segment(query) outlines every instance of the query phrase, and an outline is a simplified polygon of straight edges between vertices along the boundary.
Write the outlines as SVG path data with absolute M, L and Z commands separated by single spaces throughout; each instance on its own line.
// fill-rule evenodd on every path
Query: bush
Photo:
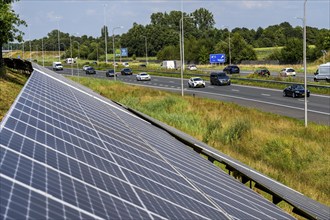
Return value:
M 245 134 L 250 130 L 251 126 L 251 124 L 249 120 L 245 119 L 236 119 L 233 124 L 232 123 L 229 127 L 224 133 L 222 138 L 224 143 L 227 144 L 232 144 L 238 140 L 240 140 L 243 136 Z

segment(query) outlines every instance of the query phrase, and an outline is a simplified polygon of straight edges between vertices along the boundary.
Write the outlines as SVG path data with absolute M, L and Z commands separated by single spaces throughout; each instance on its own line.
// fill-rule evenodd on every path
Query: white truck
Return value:
M 163 68 L 170 69 L 177 69 L 181 68 L 181 62 L 178 60 L 166 60 L 168 61 L 164 61 L 161 63 L 161 67 Z
M 63 70 L 63 66 L 61 62 L 53 62 L 53 63 L 52 67 L 54 71 L 61 70 Z
M 317 70 L 314 74 L 314 81 L 316 82 L 320 80 L 327 80 L 325 81 L 330 82 L 330 62 L 329 62 L 325 64 L 321 64 Z
M 64 61 L 68 64 L 72 64 L 76 62 L 74 58 L 66 58 L 66 61 Z

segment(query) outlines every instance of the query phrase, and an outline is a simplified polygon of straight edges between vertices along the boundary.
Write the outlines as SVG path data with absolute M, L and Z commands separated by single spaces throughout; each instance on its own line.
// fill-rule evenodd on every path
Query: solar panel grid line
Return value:
M 28 189 L 31 191 L 35 192 L 39 194 L 61 203 L 71 208 L 76 209 L 76 210 L 85 214 L 91 217 L 97 219 L 101 219 L 99 220 L 103 219 L 99 217 L 94 215 L 91 213 L 85 212 L 85 210 L 79 209 L 79 208 L 56 198 L 51 195 L 48 194 L 42 191 L 29 186 L 29 185 L 23 183 L 15 180 L 16 179 L 11 178 L 6 176 L 1 173 L 0 174 L 0 178 L 3 178 L 12 182 Z
M 34 70 L 40 72 L 38 73 L 44 74 L 44 75 L 53 79 L 56 81 L 61 83 L 77 91 L 79 91 L 84 94 L 94 99 L 99 100 L 99 101 L 108 105 L 120 111 L 122 111 L 132 116 L 132 117 L 142 121 L 145 121 L 146 123 L 150 123 L 136 116 L 135 115 L 123 110 L 124 109 L 120 108 L 116 105 L 112 104 L 108 102 L 103 99 L 102 99 L 95 95 L 89 94 L 89 93 L 85 91 L 75 87 L 72 85 L 68 83 L 63 81 L 63 80 L 58 79 L 52 75 L 46 73 L 40 70 L 38 70 L 34 69 Z
M 153 218 L 149 211 L 135 190 L 135 188 L 130 184 L 129 184 L 135 195 L 138 199 L 143 208 L 147 211 L 148 214 L 151 219 Z M 127 178 L 125 173 L 123 172 L 121 168 L 118 164 L 116 160 L 113 156 L 111 151 L 108 150 L 109 154 L 112 158 L 115 163 L 119 168 L 121 171 L 126 181 L 129 183 L 129 179 Z M 90 122 L 95 131 L 97 131 L 94 126 L 93 123 L 88 116 L 89 115 L 85 112 L 84 112 L 86 117 Z M 101 138 L 98 132 L 96 132 L 96 133 L 98 137 L 101 141 L 101 144 L 102 142 L 104 148 L 107 149 L 106 145 L 102 139 Z M 79 101 L 75 95 L 74 91 L 73 93 L 72 91 L 73 96 L 75 97 L 79 107 L 84 110 L 82 106 L 81 106 Z
M 36 163 L 46 167 L 46 168 L 54 171 L 62 175 L 68 177 L 66 178 L 72 179 L 83 184 L 101 192 L 109 196 L 117 199 L 125 203 L 135 207 L 139 209 L 144 210 L 146 211 L 146 209 L 143 208 L 135 204 L 123 199 L 120 197 L 98 188 L 88 183 L 84 182 L 81 180 L 69 175 L 70 174 L 65 173 L 50 166 L 44 163 L 42 163 L 32 158 L 30 158 L 20 153 L 2 145 L 0 145 L 2 147 L 7 150 L 12 152 L 20 156 L 20 157 L 24 157 L 24 158 L 32 161 Z M 48 195 L 49 199 L 56 198 L 51 195 Z M 1 175 L 5 176 L 6 178 L 11 180 L 12 178 L 6 176 L 1 173 Z M 40 191 L 40 194 L 42 194 L 42 191 L 36 189 L 35 191 L 38 192 Z M 15 180 L 15 184 L 17 182 L 18 184 L 18 181 Z M 23 186 L 27 184 L 21 183 L 23 184 Z M 61 187 L 64 184 L 60 184 Z M 148 212 L 151 212 L 149 211 L 147 209 L 147 213 Z M 30 189 L 31 187 L 29 186 L 28 188 Z M 152 213 L 156 215 L 158 214 L 154 213 Z M 59 201 L 63 201 L 61 200 L 56 200 Z
M 151 145 L 146 141 L 145 142 L 146 146 L 147 145 L 163 159 L 163 161 L 166 161 L 172 168 L 174 170 L 184 179 L 185 179 L 188 184 L 190 185 L 197 191 L 207 199 L 210 203 L 211 204 L 222 213 L 229 218 L 229 216 L 227 216 L 227 213 L 211 199 L 202 191 L 187 178 L 174 166 L 170 163 L 168 161 L 163 155 L 159 153 L 157 149 Z M 130 129 L 137 134 L 137 136 L 143 140 L 144 140 L 139 134 L 134 131 L 134 129 Z M 126 121 L 123 121 L 123 123 L 126 123 Z M 119 116 L 120 120 L 122 120 L 121 117 L 120 118 Z M 129 125 L 126 126 L 130 127 Z

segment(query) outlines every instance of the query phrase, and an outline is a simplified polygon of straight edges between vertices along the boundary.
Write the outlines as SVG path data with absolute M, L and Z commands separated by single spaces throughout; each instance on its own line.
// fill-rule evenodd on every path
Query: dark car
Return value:
M 121 71 L 121 75 L 132 75 L 133 73 L 131 69 L 129 68 L 123 68 Z
M 115 75 L 115 73 L 113 69 L 109 69 L 111 70 L 106 71 L 106 77 L 114 77 Z
M 148 66 L 145 64 L 140 64 L 139 67 L 147 68 L 146 67 Z
M 270 72 L 267 68 L 263 67 L 261 67 L 254 71 L 254 75 L 255 74 L 262 76 L 270 76 Z
M 226 73 L 224 72 L 211 72 L 210 77 L 210 84 L 213 85 L 229 85 L 231 84 L 230 79 Z
M 85 69 L 85 73 L 88 74 L 96 74 L 96 72 L 94 68 L 92 67 L 88 67 Z
M 294 98 L 297 97 L 304 97 L 305 95 L 305 90 L 303 85 L 295 84 L 292 85 L 288 87 L 283 90 L 283 96 L 290 96 Z M 308 89 L 307 91 L 307 97 L 311 96 L 310 95 L 310 91 Z
M 226 66 L 223 70 L 225 73 L 230 74 L 237 74 L 235 73 L 239 74 L 240 72 L 240 68 L 236 65 L 230 65 Z

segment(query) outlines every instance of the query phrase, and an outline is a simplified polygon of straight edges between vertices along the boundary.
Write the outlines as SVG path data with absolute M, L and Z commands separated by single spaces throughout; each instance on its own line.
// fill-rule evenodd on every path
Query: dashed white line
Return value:
M 235 92 L 239 92 L 239 90 L 234 89 L 230 89 Z
M 263 93 L 260 95 L 265 96 L 272 96 L 269 94 L 263 94 Z

